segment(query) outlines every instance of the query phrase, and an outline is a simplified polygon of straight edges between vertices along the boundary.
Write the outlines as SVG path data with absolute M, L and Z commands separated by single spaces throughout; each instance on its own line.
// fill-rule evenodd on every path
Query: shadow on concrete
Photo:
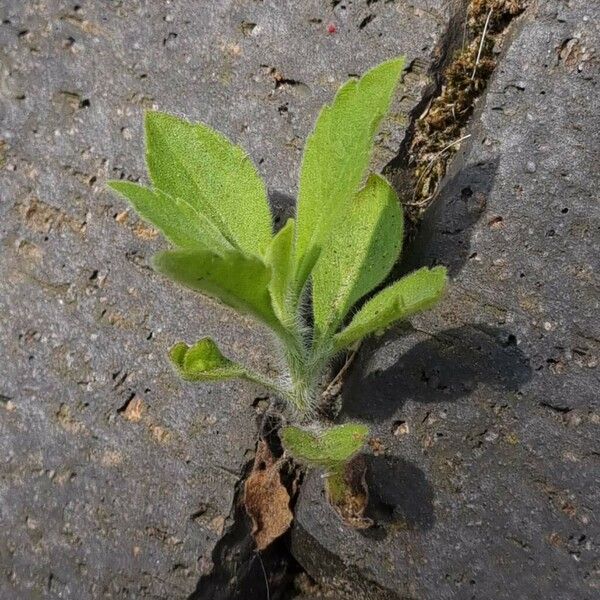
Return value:
M 451 276 L 456 275 L 471 257 L 470 242 L 474 227 L 484 214 L 488 196 L 492 188 L 497 173 L 499 160 L 494 160 L 463 167 L 444 184 L 440 196 L 432 205 L 425 215 L 414 238 L 407 246 L 401 262 L 394 271 L 395 278 L 423 266 L 438 264 L 446 265 Z
M 482 383 L 515 393 L 532 376 L 528 359 L 516 345 L 516 337 L 503 328 L 478 325 L 447 329 L 424 341 L 419 341 L 405 351 L 406 343 L 401 343 L 402 331 L 391 330 L 381 338 L 368 340 L 363 346 L 347 377 L 342 396 L 342 415 L 372 422 L 381 421 L 392 416 L 408 400 L 427 403 L 443 401 L 455 401 L 466 396 Z M 399 355 L 393 358 L 393 364 L 384 370 L 370 368 L 371 357 L 376 350 L 384 358 L 387 351 Z M 415 334 L 406 326 L 404 331 L 407 336 Z
M 286 223 L 288 219 L 295 216 L 295 198 L 285 193 L 275 190 L 269 190 L 268 193 L 269 203 L 273 214 L 274 226 L 274 230 L 277 231 Z
M 375 522 L 375 527 L 361 531 L 366 536 L 373 539 L 384 539 L 387 534 L 386 528 L 391 525 L 404 529 L 425 531 L 431 529 L 435 522 L 433 502 L 434 498 L 434 491 L 424 472 L 413 463 L 400 457 L 364 455 L 367 467 L 366 482 L 369 492 L 369 499 L 365 514 Z

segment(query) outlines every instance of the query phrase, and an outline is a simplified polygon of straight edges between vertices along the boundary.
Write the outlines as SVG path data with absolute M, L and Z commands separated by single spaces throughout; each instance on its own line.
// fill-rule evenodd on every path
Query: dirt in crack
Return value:
M 437 85 L 425 102 L 421 102 L 418 107 L 420 114 L 414 115 L 406 137 L 398 154 L 384 169 L 384 173 L 390 177 L 399 191 L 409 219 L 414 228 L 433 200 L 452 158 L 466 138 L 465 131 L 476 104 L 476 100 L 483 94 L 490 76 L 496 66 L 498 53 L 511 21 L 526 9 L 530 0 L 470 0 L 464 17 L 466 23 L 462 45 L 458 50 L 455 27 L 450 24 L 442 59 L 432 68 L 437 80 Z
M 244 490 L 246 481 L 256 471 L 255 460 L 264 460 L 258 451 L 257 456 L 246 464 L 235 489 L 233 506 L 228 520 L 231 524 L 216 545 L 212 554 L 212 570 L 201 577 L 194 592 L 190 596 L 188 600 L 284 600 L 289 597 L 296 578 L 303 570 L 290 553 L 290 531 L 278 538 L 262 551 L 257 551 L 253 531 L 253 524 L 244 504 Z M 266 445 L 274 458 L 282 457 L 283 451 L 277 432 L 281 424 L 276 414 L 262 420 L 260 427 L 261 435 L 256 448 Z M 290 461 L 282 470 L 282 481 L 290 493 L 292 511 L 301 475 Z

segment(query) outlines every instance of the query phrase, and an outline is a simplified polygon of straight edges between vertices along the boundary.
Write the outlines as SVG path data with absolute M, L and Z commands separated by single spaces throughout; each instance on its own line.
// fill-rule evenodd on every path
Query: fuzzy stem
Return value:
M 246 368 L 243 375 L 244 378 L 250 381 L 258 384 L 274 392 L 279 396 L 287 399 L 289 396 L 289 390 L 285 389 L 279 385 L 274 381 L 256 372 L 250 370 Z
M 331 343 L 316 342 L 312 338 L 309 330 L 303 321 L 301 308 L 305 286 L 300 290 L 296 290 L 288 295 L 286 299 L 286 317 L 283 324 L 284 334 L 276 332 L 283 346 L 284 359 L 287 366 L 287 373 L 283 387 L 286 391 L 283 396 L 296 412 L 298 417 L 303 418 L 310 416 L 317 406 L 317 386 L 319 379 L 332 355 L 330 347 Z
M 291 349 L 286 349 L 286 360 L 289 368 L 291 395 L 291 402 L 301 417 L 309 416 L 315 409 L 317 405 L 317 385 L 331 354 L 318 349 L 302 347 L 301 353 Z

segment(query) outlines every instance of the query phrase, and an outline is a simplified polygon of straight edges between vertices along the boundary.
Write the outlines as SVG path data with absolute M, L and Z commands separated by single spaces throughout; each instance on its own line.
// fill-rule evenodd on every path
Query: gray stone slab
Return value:
M 32 1 L 7 0 L 0 7 L 1 250 L 0 255 L 0 457 L 0 597 L 5 598 L 174 598 L 187 596 L 210 565 L 211 552 L 228 521 L 235 483 L 255 439 L 253 400 L 257 391 L 238 383 L 193 386 L 179 382 L 165 364 L 165 350 L 179 338 L 190 342 L 205 334 L 217 338 L 227 353 L 265 369 L 271 360 L 269 337 L 246 321 L 163 280 L 148 269 L 148 257 L 164 244 L 104 188 L 106 178 L 145 179 L 142 145 L 142 111 L 157 108 L 207 122 L 247 148 L 274 191 L 294 195 L 302 144 L 321 106 L 350 74 L 360 73 L 380 61 L 406 51 L 412 64 L 409 96 L 397 99 L 397 111 L 413 109 L 427 80 L 424 74 L 449 18 L 449 3 L 420 0 L 413 2 L 292 2 L 239 0 L 162 2 Z M 397 112 L 380 138 L 377 160 L 385 164 L 403 137 L 405 123 Z
M 599 114 L 598 7 L 585 1 L 536 3 L 516 26 L 475 116 L 470 138 L 458 157 L 407 263 L 412 267 L 436 263 L 448 264 L 452 277 L 449 293 L 437 309 L 365 345 L 345 384 L 342 417 L 370 421 L 386 452 L 370 459 L 371 514 L 380 526 L 367 532 L 349 530 L 325 503 L 319 474 L 312 474 L 301 491 L 292 551 L 310 573 L 354 597 L 370 598 L 589 599 L 597 597 L 600 586 L 598 515 L 600 511 L 598 321 L 599 295 Z

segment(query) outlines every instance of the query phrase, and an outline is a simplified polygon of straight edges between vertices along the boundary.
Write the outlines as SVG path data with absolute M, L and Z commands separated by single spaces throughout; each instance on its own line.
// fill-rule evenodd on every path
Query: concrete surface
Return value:
M 235 485 L 255 441 L 253 400 L 264 393 L 244 384 L 192 385 L 179 382 L 166 364 L 165 351 L 175 341 L 213 335 L 228 354 L 267 368 L 270 359 L 268 337 L 252 325 L 151 273 L 147 258 L 164 243 L 104 187 L 108 178 L 146 179 L 142 147 L 142 111 L 153 107 L 203 121 L 226 133 L 248 150 L 273 191 L 293 196 L 303 142 L 319 110 L 346 78 L 405 51 L 411 64 L 407 94 L 398 98 L 395 111 L 380 137 L 376 162 L 381 166 L 393 155 L 404 134 L 404 113 L 415 108 L 428 81 L 426 73 L 452 12 L 448 2 L 347 2 L 251 0 L 191 1 L 7 1 L 0 5 L 0 387 L 0 597 L 10 599 L 184 598 L 193 591 L 201 574 L 210 572 L 212 551 L 228 525 Z
M 404 268 L 437 263 L 449 265 L 452 278 L 449 293 L 437 309 L 364 345 L 344 387 L 342 418 L 370 421 L 382 445 L 381 455 L 370 458 L 370 513 L 380 526 L 367 532 L 348 530 L 325 503 L 319 474 L 312 474 L 302 488 L 291 550 L 309 573 L 339 591 L 333 597 L 431 599 L 590 599 L 598 597 L 600 586 L 599 538 L 600 491 L 599 432 L 599 236 L 599 108 L 598 6 L 582 1 L 560 2 L 552 0 L 535 3 L 513 27 L 488 88 L 475 113 L 469 139 L 460 152 Z

